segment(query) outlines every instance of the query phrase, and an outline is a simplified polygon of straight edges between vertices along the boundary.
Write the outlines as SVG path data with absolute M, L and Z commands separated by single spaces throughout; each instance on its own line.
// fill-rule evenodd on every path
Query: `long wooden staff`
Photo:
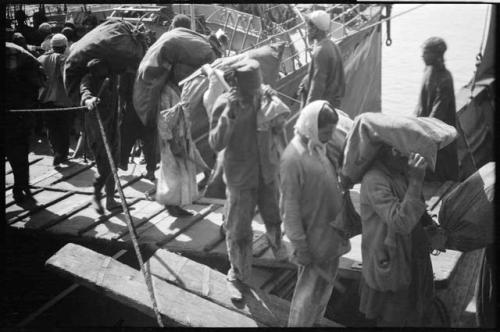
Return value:
M 150 273 L 145 267 L 139 247 L 135 228 L 132 222 L 132 218 L 130 214 L 120 182 L 116 167 L 107 137 L 98 108 L 96 106 L 95 112 L 106 151 L 108 159 L 115 182 L 117 185 L 122 207 L 125 214 L 127 224 L 135 252 L 145 280 L 150 298 L 157 322 L 160 327 L 164 327 L 160 313 L 157 304 L 152 283 L 152 278 Z M 101 95 L 105 88 L 109 85 L 110 79 L 106 78 L 102 84 L 98 94 Z

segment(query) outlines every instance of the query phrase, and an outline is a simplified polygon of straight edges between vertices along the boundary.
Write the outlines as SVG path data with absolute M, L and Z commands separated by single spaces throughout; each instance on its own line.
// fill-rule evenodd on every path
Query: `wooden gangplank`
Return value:
M 249 327 L 286 326 L 290 303 L 257 290 L 248 289 L 244 293 L 244 302 L 239 305 L 235 304 L 229 299 L 226 289 L 224 275 L 203 265 L 164 250 L 158 250 L 146 264 L 152 275 L 154 289 L 160 313 L 168 321 L 182 326 L 197 327 Z M 64 276 L 72 278 L 84 286 L 134 308 L 154 318 L 142 273 L 112 258 L 75 244 L 67 244 L 45 263 L 48 268 Z M 340 327 L 339 324 L 324 319 L 320 322 L 322 326 Z

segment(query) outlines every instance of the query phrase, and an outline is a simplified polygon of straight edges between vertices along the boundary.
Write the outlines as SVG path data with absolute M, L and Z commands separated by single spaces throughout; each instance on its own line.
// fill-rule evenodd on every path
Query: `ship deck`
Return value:
M 123 213 L 108 213 L 99 216 L 90 204 L 92 192 L 92 180 L 96 170 L 94 162 L 75 159 L 58 168 L 52 167 L 52 156 L 31 153 L 29 157 L 30 163 L 30 183 L 36 204 L 19 206 L 14 201 L 12 195 L 13 176 L 8 161 L 5 162 L 5 219 L 9 227 L 28 232 L 35 232 L 44 236 L 55 237 L 69 243 L 77 243 L 92 248 L 93 243 L 105 244 L 118 250 L 128 250 L 132 249 L 130 236 Z M 119 176 L 140 244 L 151 245 L 189 257 L 227 260 L 226 244 L 220 232 L 224 200 L 201 197 L 186 208 L 194 213 L 193 217 L 176 218 L 169 215 L 164 206 L 145 198 L 144 192 L 154 189 L 154 184 L 143 177 L 145 165 L 130 164 L 127 171 L 119 170 Z M 289 300 L 292 296 L 296 278 L 296 270 L 294 264 L 277 260 L 269 245 L 265 232 L 265 226 L 257 213 L 251 225 L 254 231 L 253 254 L 254 258 L 251 283 L 253 287 Z M 341 258 L 335 289 L 341 293 L 347 290 L 342 280 L 356 280 L 360 279 L 361 263 L 361 237 L 357 236 L 351 239 L 352 250 Z M 446 289 L 456 273 L 459 260 L 464 255 L 456 251 L 449 250 L 431 258 L 435 277 L 436 289 Z M 455 184 L 447 182 L 443 184 L 430 183 L 425 186 L 424 195 L 431 215 L 438 213 L 443 195 L 452 190 Z M 355 187 L 351 192 L 354 205 L 359 210 L 359 188 Z M 286 235 L 283 241 L 288 252 L 292 249 Z

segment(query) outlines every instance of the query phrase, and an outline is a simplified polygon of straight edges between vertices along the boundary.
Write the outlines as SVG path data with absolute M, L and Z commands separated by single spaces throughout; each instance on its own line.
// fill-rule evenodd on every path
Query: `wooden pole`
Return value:
M 124 211 L 129 232 L 138 261 L 139 265 L 141 268 L 148 291 L 157 322 L 160 327 L 164 327 L 154 293 L 151 276 L 145 268 L 141 253 L 139 247 L 136 233 L 128 207 L 126 203 L 125 197 L 121 186 L 113 156 L 106 134 L 105 129 L 97 106 L 94 110 L 96 115 L 100 131 L 103 141 L 114 180 L 115 180 L 120 198 L 122 207 Z M 100 89 L 99 94 L 100 96 L 103 90 L 109 85 L 110 79 L 106 77 Z

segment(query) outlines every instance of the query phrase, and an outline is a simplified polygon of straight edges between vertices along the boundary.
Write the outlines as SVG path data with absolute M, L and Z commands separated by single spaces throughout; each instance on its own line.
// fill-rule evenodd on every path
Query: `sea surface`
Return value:
M 476 55 L 479 51 L 481 43 L 487 10 L 490 5 L 486 4 L 426 4 L 421 7 L 393 19 L 391 25 L 392 46 L 385 46 L 386 32 L 384 23 L 383 27 L 382 66 L 382 112 L 392 114 L 408 114 L 412 112 L 417 102 L 424 69 L 424 64 L 421 57 L 421 45 L 428 37 L 435 36 L 441 37 L 446 41 L 448 48 L 445 54 L 445 62 L 454 79 L 455 93 L 471 79 L 475 70 Z M 420 5 L 418 4 L 394 4 L 392 11 L 392 16 Z M 488 20 L 486 20 L 486 30 L 488 27 Z

